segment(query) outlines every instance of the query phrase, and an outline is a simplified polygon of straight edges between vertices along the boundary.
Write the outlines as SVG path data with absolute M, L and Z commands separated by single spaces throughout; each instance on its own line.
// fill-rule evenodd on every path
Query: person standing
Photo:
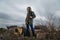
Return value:
M 29 36 L 30 35 L 29 30 L 29 25 L 31 27 L 32 35 L 35 36 L 33 25 L 33 20 L 36 16 L 32 10 L 31 7 L 27 7 L 27 15 L 25 20 L 26 26 L 26 31 L 25 36 Z

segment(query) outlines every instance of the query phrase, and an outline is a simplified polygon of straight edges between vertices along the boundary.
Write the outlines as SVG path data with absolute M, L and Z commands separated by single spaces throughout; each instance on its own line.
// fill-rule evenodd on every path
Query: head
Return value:
M 27 7 L 27 12 L 30 12 L 31 11 L 31 7 Z

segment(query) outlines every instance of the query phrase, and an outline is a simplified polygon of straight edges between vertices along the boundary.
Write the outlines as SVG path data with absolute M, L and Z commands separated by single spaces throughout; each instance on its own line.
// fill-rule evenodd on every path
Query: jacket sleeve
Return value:
M 36 16 L 34 12 L 32 12 L 32 18 L 34 19 Z

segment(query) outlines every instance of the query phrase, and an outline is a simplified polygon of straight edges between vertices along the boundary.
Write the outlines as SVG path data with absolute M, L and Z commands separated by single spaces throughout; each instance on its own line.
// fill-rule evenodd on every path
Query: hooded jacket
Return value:
M 33 24 L 33 20 L 36 16 L 32 10 L 31 12 L 27 13 L 26 19 L 25 20 L 26 24 Z M 29 17 L 32 16 L 32 18 Z

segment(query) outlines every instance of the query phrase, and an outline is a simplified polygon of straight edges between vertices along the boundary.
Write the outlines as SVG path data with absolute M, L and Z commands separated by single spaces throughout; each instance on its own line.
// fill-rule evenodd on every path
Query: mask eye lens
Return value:
M 15 29 L 15 32 L 18 32 L 18 29 Z

